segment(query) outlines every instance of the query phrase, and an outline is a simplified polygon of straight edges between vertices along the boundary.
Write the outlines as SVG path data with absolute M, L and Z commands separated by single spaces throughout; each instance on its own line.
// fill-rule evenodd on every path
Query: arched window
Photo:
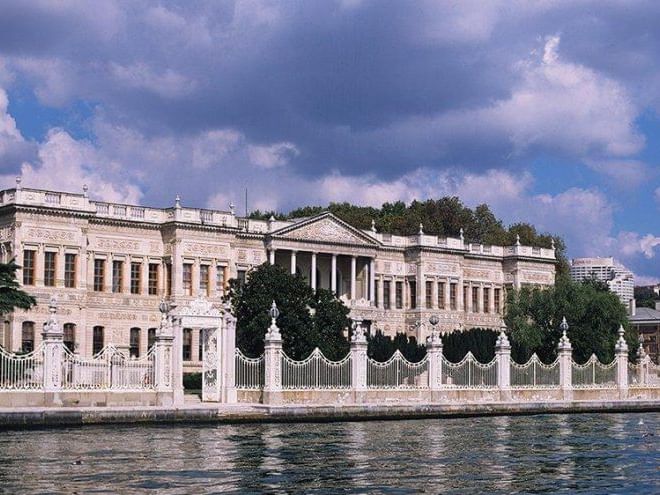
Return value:
M 100 353 L 104 346 L 104 326 L 93 326 L 92 345 L 92 352 L 94 355 Z
M 34 350 L 34 342 L 35 336 L 34 327 L 35 323 L 30 321 L 26 321 L 22 323 L 22 341 L 21 350 L 24 352 L 30 352 Z
M 192 329 L 188 328 L 183 328 L 183 334 L 182 357 L 184 361 L 192 361 Z
M 148 331 L 148 343 L 147 341 L 148 346 L 148 350 L 149 350 L 153 347 L 155 343 L 156 333 L 156 328 L 149 328 Z
M 136 358 L 140 356 L 140 339 L 141 329 L 136 327 L 130 328 L 129 341 L 129 353 L 130 357 L 136 357 Z
M 72 323 L 65 323 L 63 329 L 63 342 L 70 352 L 74 352 L 75 348 L 75 335 L 76 325 Z

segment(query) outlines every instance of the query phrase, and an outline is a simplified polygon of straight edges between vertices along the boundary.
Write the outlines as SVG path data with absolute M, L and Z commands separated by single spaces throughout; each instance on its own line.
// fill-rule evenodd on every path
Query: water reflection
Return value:
M 201 493 L 423 493 L 547 493 L 561 491 L 576 493 L 659 493 L 658 477 L 660 413 L 633 415 L 570 415 L 449 419 L 391 422 L 213 426 L 95 427 L 50 431 L 4 432 L 0 437 L 0 491 L 10 493 L 40 492 L 81 493 Z

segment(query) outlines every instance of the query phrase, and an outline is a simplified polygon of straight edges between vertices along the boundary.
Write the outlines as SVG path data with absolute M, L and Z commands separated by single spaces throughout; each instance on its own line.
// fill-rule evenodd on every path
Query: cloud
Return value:
M 301 154 L 293 143 L 284 142 L 267 146 L 251 145 L 248 148 L 248 154 L 252 163 L 266 169 L 282 166 L 287 164 L 291 159 Z
M 34 148 L 31 143 L 26 141 L 17 127 L 15 120 L 8 112 L 8 106 L 9 102 L 7 93 L 0 87 L 0 170 L 15 169 L 18 164 L 24 160 L 30 158 L 34 152 Z

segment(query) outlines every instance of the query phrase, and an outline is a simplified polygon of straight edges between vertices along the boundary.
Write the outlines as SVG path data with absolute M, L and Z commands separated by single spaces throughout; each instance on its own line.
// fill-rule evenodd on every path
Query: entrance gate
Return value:
M 214 308 L 211 302 L 201 297 L 191 301 L 189 305 L 175 311 L 175 320 L 177 320 L 179 342 L 182 343 L 182 337 L 183 328 L 199 329 L 202 342 L 202 401 L 236 403 L 236 394 L 234 373 L 235 359 L 235 319 L 226 307 L 221 310 Z M 182 345 L 177 352 L 182 355 Z

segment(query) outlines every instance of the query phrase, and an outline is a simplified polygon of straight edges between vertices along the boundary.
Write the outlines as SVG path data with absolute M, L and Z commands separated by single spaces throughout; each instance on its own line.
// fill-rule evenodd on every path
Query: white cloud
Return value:
M 165 98 L 176 98 L 184 96 L 191 93 L 195 88 L 196 84 L 193 80 L 169 68 L 159 73 L 151 67 L 144 63 L 136 63 L 126 66 L 121 65 L 113 62 L 109 66 L 109 71 L 114 80 L 119 84 L 125 87 L 133 89 L 144 89 Z
M 601 160 L 599 161 L 585 160 L 585 162 L 591 169 L 608 177 L 615 186 L 627 188 L 635 188 L 644 182 L 649 177 L 649 171 L 647 166 L 643 162 L 636 160 L 618 160 Z
M 301 153 L 293 143 L 285 142 L 265 146 L 253 145 L 248 146 L 248 154 L 252 163 L 260 167 L 267 169 L 278 167 L 285 165 L 294 157 Z

